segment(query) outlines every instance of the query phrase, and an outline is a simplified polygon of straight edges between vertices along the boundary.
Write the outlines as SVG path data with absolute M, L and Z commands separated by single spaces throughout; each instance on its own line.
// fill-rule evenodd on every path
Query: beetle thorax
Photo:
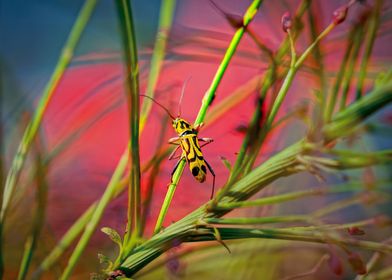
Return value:
M 187 131 L 192 132 L 193 130 L 193 126 L 189 123 L 183 119 L 181 118 L 175 118 L 172 123 L 173 127 L 178 135 L 180 135 Z

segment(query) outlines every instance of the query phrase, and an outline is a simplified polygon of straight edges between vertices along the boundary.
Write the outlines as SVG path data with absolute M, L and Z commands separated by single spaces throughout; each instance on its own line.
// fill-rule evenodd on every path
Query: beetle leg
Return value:
M 201 142 L 206 142 L 204 143 L 199 147 L 201 148 L 211 143 L 212 141 L 213 143 L 213 139 L 211 138 L 199 138 L 198 140 Z
M 169 156 L 168 160 L 169 158 L 169 160 L 176 159 L 180 157 L 181 157 L 181 155 L 176 157 L 175 156 L 176 153 L 181 146 L 179 144 L 172 152 Z
M 180 137 L 172 137 L 174 138 L 170 138 L 168 141 L 169 144 L 172 144 L 179 145 Z
M 204 126 L 204 123 L 202 123 L 195 125 L 194 128 L 197 132 Z
M 213 177 L 213 183 L 211 195 L 210 199 L 212 199 L 214 194 L 215 182 L 215 174 L 212 168 L 209 163 L 205 160 L 204 160 L 208 168 L 211 173 L 211 174 Z
M 173 176 L 177 169 L 180 163 L 183 159 L 184 157 L 185 159 L 185 156 L 181 156 L 181 157 L 177 162 L 172 172 L 171 173 L 171 184 L 173 181 Z

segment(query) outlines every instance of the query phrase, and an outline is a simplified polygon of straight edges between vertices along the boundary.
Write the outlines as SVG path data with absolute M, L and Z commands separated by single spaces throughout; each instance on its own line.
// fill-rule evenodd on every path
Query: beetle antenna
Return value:
M 182 88 L 180 97 L 178 107 L 178 117 L 182 116 L 181 115 L 181 105 L 185 90 L 186 86 L 188 82 L 191 78 L 191 75 L 188 79 L 187 77 L 187 81 L 186 79 L 185 81 Z
M 170 117 L 170 118 L 174 120 L 175 118 L 166 107 L 165 107 L 160 103 L 151 97 L 143 94 L 140 94 L 140 96 L 142 96 L 151 100 L 156 104 L 166 111 L 166 112 Z

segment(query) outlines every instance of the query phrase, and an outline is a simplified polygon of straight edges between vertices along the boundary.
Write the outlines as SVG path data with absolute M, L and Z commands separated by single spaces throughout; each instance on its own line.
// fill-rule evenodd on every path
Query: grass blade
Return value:
M 120 23 L 120 27 L 123 43 L 123 51 L 125 60 L 127 77 L 126 92 L 128 106 L 130 139 L 129 150 L 129 167 L 130 171 L 129 176 L 128 203 L 128 218 L 126 232 L 124 239 L 124 245 L 127 246 L 133 238 L 138 239 L 141 233 L 141 203 L 140 180 L 141 175 L 140 168 L 139 141 L 139 75 L 137 51 L 134 25 L 131 5 L 130 1 L 124 0 L 116 1 Z

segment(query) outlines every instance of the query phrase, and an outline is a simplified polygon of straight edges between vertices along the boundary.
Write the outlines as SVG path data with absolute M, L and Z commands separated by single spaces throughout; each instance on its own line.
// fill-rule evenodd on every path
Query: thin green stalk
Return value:
M 371 225 L 373 225 L 377 222 L 375 218 L 371 218 L 369 219 L 363 220 L 342 224 L 323 224 L 315 226 L 289 227 L 291 228 L 281 228 L 279 229 L 283 231 L 296 232 L 298 233 L 306 231 L 315 231 L 317 230 L 323 232 L 330 230 L 347 230 L 348 228 L 357 227 L 363 227 Z M 316 220 L 316 224 L 319 223 Z
M 309 220 L 309 216 L 305 215 L 289 215 L 285 216 L 270 216 L 266 217 L 246 218 L 209 218 L 203 219 L 203 222 L 205 222 L 209 224 L 236 225 L 241 225 L 264 224 L 276 223 L 297 222 L 308 222 Z
M 48 187 L 47 183 L 46 178 L 47 171 L 43 162 L 40 155 L 38 153 L 36 163 L 36 170 L 35 174 L 37 187 L 36 197 L 37 203 L 33 220 L 32 230 L 26 241 L 18 276 L 18 280 L 26 279 L 26 278 L 33 256 L 45 219 L 46 208 L 47 202 L 47 193 Z
M 256 206 L 260 206 L 280 203 L 313 196 L 332 194 L 335 194 L 340 192 L 361 191 L 363 187 L 363 183 L 357 183 L 354 187 L 350 185 L 342 184 L 338 186 L 328 188 L 324 187 L 318 188 L 312 188 L 309 190 L 305 190 L 286 193 L 262 198 L 254 200 L 250 200 L 234 202 L 230 203 L 219 203 L 215 206 L 214 206 L 213 210 L 228 210 L 238 208 L 243 208 Z
M 111 199 L 113 195 L 116 190 L 117 183 L 120 179 L 127 165 L 127 155 L 128 154 L 124 153 L 121 158 L 113 175 L 105 191 L 97 205 L 91 218 L 87 224 L 83 233 L 70 258 L 64 271 L 60 278 L 62 280 L 69 279 L 73 270 L 81 256 L 95 230 L 98 225 L 103 213 Z
M 329 236 L 327 241 L 322 233 L 314 232 L 302 232 L 298 234 L 291 232 L 284 232 L 279 229 L 258 229 L 236 228 L 217 228 L 222 239 L 223 240 L 228 240 L 248 238 L 261 238 L 308 242 L 325 244 L 330 242 L 342 244 L 348 246 L 374 251 L 388 253 L 392 253 L 392 246 L 376 242 L 355 239 L 347 238 L 343 238 L 336 236 Z M 195 242 L 196 241 L 207 241 L 215 240 L 215 237 L 213 233 L 213 229 L 205 228 L 199 230 L 195 230 L 194 236 L 190 236 L 187 241 Z
M 387 82 L 381 86 L 376 88 L 370 93 L 366 95 L 359 100 L 348 107 L 334 116 L 333 121 L 326 125 L 323 129 L 324 137 L 327 142 L 331 140 L 339 137 L 343 137 L 353 132 L 363 120 L 365 118 L 374 112 L 378 110 L 384 105 L 389 104 L 392 100 L 392 78 L 391 76 Z
M 148 181 L 146 195 L 145 199 L 143 203 L 143 212 L 141 225 L 143 233 L 145 229 L 145 224 L 150 210 L 153 193 L 153 189 L 155 185 L 158 173 L 161 167 L 162 161 L 170 155 L 167 153 L 162 153 L 161 157 L 153 157 L 153 163 Z M 162 143 L 165 143 L 164 138 L 166 134 L 167 130 L 167 126 L 166 124 L 170 116 L 166 116 L 162 121 L 162 128 L 158 137 L 157 142 L 158 143 L 156 148 L 155 155 L 159 155 L 162 148 Z
M 357 27 L 353 26 L 349 33 L 347 40 L 347 43 L 341 64 L 338 72 L 336 78 L 334 85 L 331 92 L 329 96 L 329 102 L 327 102 L 327 107 L 325 111 L 325 122 L 329 122 L 333 113 L 334 112 L 340 87 L 344 77 L 347 66 L 352 50 L 354 43 L 354 35 L 355 37 Z
M 128 106 L 130 139 L 129 150 L 129 170 L 128 209 L 126 233 L 124 239 L 124 246 L 128 246 L 132 247 L 141 234 L 141 203 L 140 180 L 141 175 L 140 168 L 139 139 L 139 74 L 136 41 L 131 4 L 129 0 L 116 1 L 120 23 L 120 27 L 123 43 L 123 50 L 126 68 L 127 77 L 126 92 Z
M 167 212 L 175 192 L 176 187 L 180 179 L 182 173 L 176 172 L 173 176 L 172 182 L 169 186 L 163 203 L 158 217 L 157 222 L 154 229 L 154 234 L 158 233 L 160 231 Z M 184 169 L 184 168 L 186 164 L 185 160 L 183 160 L 178 164 L 178 169 Z
M 86 1 L 79 14 L 72 28 L 69 36 L 63 48 L 56 66 L 52 75 L 44 90 L 41 98 L 31 120 L 26 129 L 19 145 L 15 156 L 13 160 L 5 182 L 3 201 L 0 216 L 0 223 L 4 223 L 7 209 L 22 168 L 25 162 L 26 156 L 28 151 L 41 123 L 44 113 L 55 90 L 65 70 L 71 61 L 74 51 L 96 5 L 97 0 L 90 0 Z
M 367 69 L 370 58 L 379 27 L 380 23 L 380 15 L 381 9 L 383 5 L 384 0 L 376 0 L 373 8 L 372 13 L 369 19 L 368 26 L 366 32 L 366 37 L 364 49 L 364 53 L 362 59 L 359 72 L 359 76 L 357 84 L 356 95 L 356 100 L 360 99 L 363 94 L 363 89 L 364 83 L 367 73 Z
M 330 204 L 320 209 L 319 209 L 311 214 L 312 217 L 317 219 L 332 213 L 338 211 L 356 204 L 361 204 L 359 203 L 363 202 L 363 198 L 359 196 L 360 197 L 351 197 L 347 199 L 340 200 L 336 202 Z
M 249 7 L 245 13 L 243 19 L 243 25 L 237 29 L 232 39 L 220 64 L 212 82 L 209 88 L 205 94 L 202 100 L 202 104 L 195 121 L 193 125 L 197 125 L 203 122 L 207 111 L 211 103 L 215 96 L 215 93 L 232 58 L 245 32 L 246 28 L 252 20 L 257 12 L 258 9 L 262 2 L 262 0 L 254 0 Z M 163 203 L 161 209 L 155 228 L 154 232 L 158 232 L 161 228 L 168 209 L 174 194 L 176 188 L 183 171 L 186 164 L 185 159 L 182 159 L 173 175 L 171 184 L 169 185 L 167 194 Z
M 167 42 L 169 33 L 172 25 L 174 12 L 176 5 L 176 0 L 162 0 L 161 3 L 158 31 L 156 37 L 155 44 L 152 56 L 150 67 L 150 71 L 147 84 L 146 95 L 152 98 L 154 94 L 161 69 L 164 61 Z M 141 108 L 140 121 L 140 127 L 143 128 L 147 119 L 147 117 L 151 109 L 152 103 L 148 100 L 144 100 Z
M 319 43 L 313 50 L 313 54 L 314 60 L 317 65 L 316 72 L 318 76 L 321 90 L 320 95 L 321 95 L 320 102 L 320 110 L 325 110 L 326 94 L 326 82 L 325 75 L 324 56 Z M 317 38 L 317 34 L 319 34 L 320 30 L 319 25 L 318 27 L 318 22 L 315 16 L 319 11 L 317 8 L 320 8 L 320 5 L 313 6 L 314 9 L 310 9 L 308 13 L 308 17 L 310 32 L 311 40 L 313 41 Z
M 344 74 L 343 78 L 342 89 L 342 96 L 341 96 L 339 109 L 341 110 L 346 107 L 346 106 L 348 95 L 352 81 L 353 76 L 355 67 L 358 61 L 360 51 L 363 44 L 363 39 L 365 35 L 365 32 L 361 26 L 356 29 L 356 32 L 353 39 L 354 41 L 352 52 L 350 58 L 348 62 L 348 67 Z

